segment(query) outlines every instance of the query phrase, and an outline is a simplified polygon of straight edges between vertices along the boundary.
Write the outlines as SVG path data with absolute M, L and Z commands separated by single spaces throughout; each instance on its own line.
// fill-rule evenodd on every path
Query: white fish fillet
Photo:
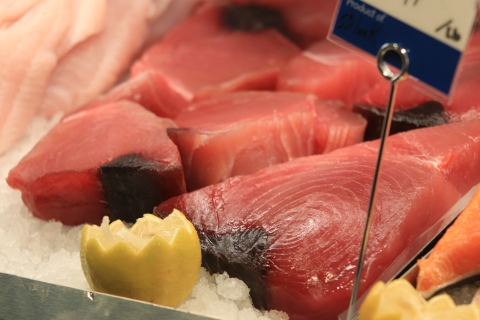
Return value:
M 150 0 L 109 0 L 104 21 L 104 31 L 79 44 L 60 60 L 50 78 L 41 107 L 40 112 L 50 117 L 57 112 L 69 112 L 92 99 L 114 84 L 119 76 L 123 72 L 145 40 L 148 29 L 148 16 L 150 5 Z
M 0 0 L 0 154 L 2 154 L 21 137 L 35 114 L 40 113 L 51 116 L 57 112 L 68 112 L 77 108 L 108 89 L 128 67 L 148 39 L 159 36 L 178 20 L 169 15 L 166 23 L 162 30 L 158 31 L 158 20 L 167 18 L 168 11 L 174 1 L 166 0 Z M 182 11 L 174 11 L 175 17 L 182 18 L 188 13 L 193 4 L 193 0 L 185 0 L 186 4 Z
M 37 110 L 50 75 L 57 62 L 57 49 L 63 46 L 62 42 L 68 29 L 70 17 L 66 1 L 45 0 L 34 5 L 22 7 L 26 10 L 21 16 L 19 11 L 15 12 L 15 19 L 1 22 L 2 27 L 0 31 L 0 146 L 0 153 L 2 153 L 16 141 L 30 122 Z M 1 3 L 2 7 L 7 3 Z

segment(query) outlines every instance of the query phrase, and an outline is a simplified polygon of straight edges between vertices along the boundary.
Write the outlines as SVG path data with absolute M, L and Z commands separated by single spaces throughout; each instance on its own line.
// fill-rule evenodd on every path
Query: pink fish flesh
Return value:
M 202 99 L 223 93 L 234 91 L 254 89 L 273 89 L 280 70 L 289 59 L 298 53 L 299 49 L 274 30 L 267 30 L 256 33 L 244 32 L 233 32 L 226 29 L 222 23 L 223 8 L 214 6 L 207 6 L 198 13 L 185 21 L 170 32 L 158 43 L 148 50 L 132 67 L 132 74 L 134 78 L 141 75 L 145 72 L 152 72 L 158 94 L 164 104 L 161 109 L 169 110 L 169 114 L 177 114 L 190 103 Z
M 290 61 L 280 74 L 277 83 L 277 90 L 299 92 L 312 93 L 323 99 L 340 100 L 355 112 L 359 113 L 367 119 L 368 123 L 365 132 L 364 140 L 373 140 L 379 138 L 383 121 L 384 108 L 387 100 L 376 101 L 375 104 L 370 100 L 364 104 L 358 103 L 374 92 L 373 97 L 387 98 L 390 87 L 387 81 L 382 78 L 375 65 L 365 58 L 354 52 L 329 41 L 325 40 L 317 43 Z M 432 126 L 446 123 L 448 119 L 444 112 L 444 108 L 440 103 L 432 102 L 430 98 L 411 86 L 412 79 L 408 79 L 398 84 L 399 92 L 405 92 L 406 88 L 410 90 L 408 95 L 397 94 L 393 119 L 390 133 L 392 134 L 422 127 Z M 383 107 L 375 108 L 379 103 L 384 103 Z M 417 106 L 417 102 L 422 104 L 417 108 L 411 108 Z
M 316 104 L 317 121 L 315 129 L 316 145 L 315 155 L 329 152 L 341 148 L 362 142 L 367 123 L 365 119 L 359 115 L 350 111 L 343 103 L 331 100 L 319 100 Z
M 478 92 L 478 84 L 480 80 L 480 29 L 473 33 L 462 61 L 460 68 L 456 85 L 454 88 L 452 101 L 444 107 L 447 111 L 455 116 L 463 115 L 472 111 L 476 111 L 480 110 L 480 98 Z
M 444 175 L 447 181 L 453 184 L 461 194 L 465 194 L 475 185 L 480 182 L 480 166 L 476 165 L 480 162 L 480 154 L 478 151 L 478 146 L 480 142 L 480 137 L 478 125 L 479 121 L 474 118 L 454 124 L 444 125 L 428 130 L 422 130 L 420 135 L 415 130 L 396 135 L 389 138 L 387 143 L 389 152 L 404 155 L 412 156 L 422 161 L 431 161 Z M 376 152 L 379 142 L 378 140 L 365 145 Z
M 231 178 L 220 183 L 167 200 L 155 209 L 154 213 L 160 216 L 168 215 L 174 207 L 180 210 L 192 221 L 200 235 L 203 253 L 203 263 L 211 272 L 226 271 L 232 276 L 241 278 L 249 285 L 252 298 L 257 307 L 282 310 L 288 313 L 291 319 L 334 319 L 348 307 L 369 197 L 376 157 L 375 141 L 340 149 L 327 154 L 301 158 L 267 168 L 250 175 Z M 379 279 L 388 280 L 430 240 L 439 228 L 436 224 L 468 188 L 479 182 L 479 170 L 477 162 L 467 160 L 480 152 L 480 120 L 420 129 L 390 137 L 384 159 L 370 235 L 360 294 Z M 458 177 L 473 173 L 474 178 L 460 182 Z M 395 262 L 398 268 L 388 268 Z M 444 138 L 453 132 L 450 139 Z M 395 261 L 400 256 L 405 260 Z
M 277 90 L 311 93 L 317 95 L 320 99 L 331 100 L 339 100 L 343 102 L 351 109 L 353 104 L 370 88 L 383 79 L 373 64 L 367 60 L 355 53 L 327 40 L 323 40 L 313 45 L 304 52 L 292 59 L 279 75 L 277 83 Z
M 457 116 L 466 113 L 471 110 L 478 110 L 480 106 L 480 98 L 476 91 L 477 86 L 480 80 L 480 32 L 477 31 L 472 33 L 470 41 L 463 55 L 459 69 L 456 83 L 453 89 L 450 103 L 443 103 L 445 109 L 450 115 Z M 413 79 L 408 79 L 400 83 L 399 82 L 395 107 L 398 111 L 412 108 L 423 104 L 433 99 L 418 88 Z M 388 97 L 389 85 L 387 81 L 380 81 L 355 102 L 360 105 L 365 106 L 371 106 L 384 109 L 386 105 Z
M 10 186 L 21 191 L 24 203 L 36 217 L 46 220 L 54 219 L 68 225 L 75 225 L 85 223 L 100 223 L 103 216 L 108 215 L 113 219 L 120 219 L 133 222 L 146 212 L 151 212 L 154 206 L 171 197 L 186 192 L 180 156 L 176 147 L 167 136 L 165 129 L 176 125 L 169 119 L 161 119 L 140 106 L 130 102 L 119 102 L 79 112 L 65 118 L 44 137 L 9 173 L 7 181 Z
M 348 106 L 359 105 L 384 109 L 387 102 L 390 84 L 381 77 L 375 65 L 357 54 L 325 40 L 317 43 L 290 61 L 285 69 L 281 72 L 277 84 L 277 90 L 313 93 L 322 99 L 338 99 L 342 101 Z M 478 76 L 480 72 L 480 32 L 474 32 L 462 59 L 457 83 L 450 103 L 444 105 L 445 110 L 453 114 L 462 114 L 472 109 L 477 109 L 480 105 L 480 100 L 474 88 L 479 81 Z M 409 78 L 398 84 L 395 106 L 395 110 L 405 110 L 420 106 L 434 99 L 417 87 L 415 79 Z
M 193 190 L 222 181 L 233 176 L 249 174 L 266 167 L 300 157 L 328 151 L 362 141 L 366 121 L 359 116 L 331 103 L 320 102 L 312 95 L 296 93 L 264 92 L 239 92 L 220 96 L 197 103 L 184 110 L 175 120 L 179 128 L 168 128 L 169 136 L 179 149 L 183 163 L 188 190 Z
M 310 48 L 302 54 L 291 60 L 287 66 L 281 73 L 278 79 L 277 90 L 308 92 L 312 93 L 324 99 L 338 99 L 366 118 L 368 122 L 364 139 L 369 140 L 377 139 L 380 135 L 384 112 L 390 88 L 389 83 L 382 78 L 374 65 L 367 60 L 353 52 L 326 41 L 321 41 Z M 427 95 L 418 87 L 415 80 L 410 78 L 399 83 L 395 103 L 395 109 L 391 129 L 391 134 L 423 127 L 433 126 L 455 121 L 469 113 L 479 110 L 480 101 L 475 93 L 479 63 L 480 33 L 474 32 L 463 58 L 460 68 L 457 85 L 449 104 L 443 104 Z
M 134 102 L 143 106 L 143 107 L 161 117 L 173 118 L 179 112 L 168 107 L 170 105 L 175 102 L 177 95 L 169 96 L 161 95 L 158 93 L 164 89 L 167 90 L 168 88 L 165 82 L 157 76 L 155 72 L 147 71 L 118 85 L 113 88 L 105 95 L 94 100 L 81 108 L 80 111 L 115 102 L 125 100 Z

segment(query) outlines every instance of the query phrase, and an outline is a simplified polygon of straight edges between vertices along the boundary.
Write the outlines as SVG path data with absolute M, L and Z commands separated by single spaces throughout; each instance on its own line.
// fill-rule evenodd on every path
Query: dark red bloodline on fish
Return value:
M 134 222 L 145 213 L 151 213 L 155 206 L 168 199 L 184 192 L 181 184 L 175 182 L 182 181 L 183 172 L 180 166 L 170 166 L 145 158 L 138 154 L 129 154 L 115 158 L 115 159 L 101 166 L 99 170 L 99 179 L 105 192 L 105 196 L 107 204 L 110 210 L 110 218 L 112 221 L 118 219 L 129 222 Z

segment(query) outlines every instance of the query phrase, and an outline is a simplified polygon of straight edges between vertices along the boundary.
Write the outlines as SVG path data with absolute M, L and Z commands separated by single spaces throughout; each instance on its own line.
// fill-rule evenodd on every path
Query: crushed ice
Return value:
M 251 300 L 249 296 L 249 289 L 243 281 L 235 278 L 229 278 L 227 273 L 211 275 L 202 267 L 198 283 L 191 294 L 179 307 L 180 310 L 189 311 L 216 318 L 224 319 L 241 320 L 257 319 L 261 320 L 276 319 L 286 320 L 288 317 L 285 313 L 273 310 L 271 311 L 260 311 L 253 308 Z
M 14 167 L 20 160 L 59 120 L 61 116 L 57 115 L 50 121 L 37 117 L 33 122 L 26 136 L 20 141 L 6 154 L 0 157 L 0 217 L 2 221 L 0 225 L 0 272 L 84 290 L 90 290 L 81 269 L 79 250 L 80 233 L 83 226 L 71 227 L 64 226 L 58 222 L 47 222 L 33 217 L 22 203 L 20 191 L 9 188 L 5 180 L 10 169 Z M 287 314 L 277 311 L 259 311 L 253 307 L 249 295 L 249 290 L 245 283 L 235 278 L 229 278 L 226 273 L 211 276 L 202 268 L 198 283 L 190 296 L 178 309 L 221 319 L 249 320 L 288 319 Z

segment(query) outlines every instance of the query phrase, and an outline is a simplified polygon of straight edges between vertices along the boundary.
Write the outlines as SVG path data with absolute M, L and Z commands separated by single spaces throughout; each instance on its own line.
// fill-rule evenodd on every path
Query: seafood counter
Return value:
M 378 138 L 389 85 L 369 61 L 325 39 L 336 1 L 302 0 L 295 4 L 278 0 L 186 1 L 180 10 L 176 1 L 142 0 L 134 4 L 104 0 L 88 8 L 98 13 L 95 21 L 83 14 L 88 6 L 81 0 L 67 8 L 46 0 L 12 10 L 13 23 L 1 31 L 12 36 L 17 28 L 31 29 L 38 14 L 66 11 L 76 19 L 69 22 L 60 19 L 45 28 L 53 40 L 35 49 L 54 54 L 59 58 L 49 64 L 29 58 L 31 69 L 9 66 L 20 80 L 0 90 L 1 112 L 6 115 L 0 124 L 1 216 L 6 223 L 1 227 L 0 271 L 87 291 L 107 293 L 220 318 L 237 319 L 335 319 L 348 308 L 379 144 Z M 450 104 L 435 101 L 415 88 L 413 81 L 400 82 L 391 134 L 387 142 L 360 291 L 367 306 L 375 300 L 367 294 L 388 296 L 391 286 L 380 287 L 379 281 L 389 282 L 427 246 L 462 210 L 480 182 L 480 96 L 475 89 L 480 81 L 480 33 L 474 30 L 465 54 Z M 140 24 L 139 33 L 117 36 L 118 11 L 133 6 L 123 27 Z M 96 74 L 75 64 L 89 52 L 96 52 Z M 110 53 L 110 38 L 123 44 Z M 479 266 L 457 272 L 472 274 Z M 87 88 L 80 79 L 89 79 L 93 87 Z M 439 288 L 453 280 L 449 278 L 435 285 Z M 0 73 L 1 81 L 14 81 Z M 449 242 L 460 243 L 460 235 Z

